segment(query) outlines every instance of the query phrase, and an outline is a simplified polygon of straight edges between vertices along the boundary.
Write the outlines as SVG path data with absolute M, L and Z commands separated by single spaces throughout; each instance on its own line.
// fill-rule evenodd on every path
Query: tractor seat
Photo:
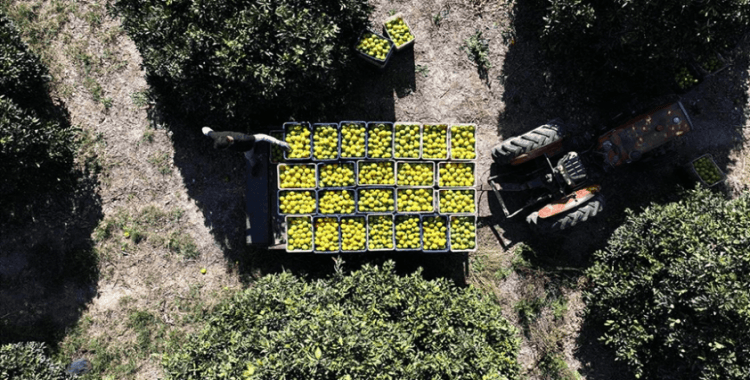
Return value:
M 586 170 L 580 158 L 576 152 L 569 152 L 558 161 L 554 171 L 564 180 L 567 185 L 573 187 L 580 184 L 587 179 L 587 175 Z

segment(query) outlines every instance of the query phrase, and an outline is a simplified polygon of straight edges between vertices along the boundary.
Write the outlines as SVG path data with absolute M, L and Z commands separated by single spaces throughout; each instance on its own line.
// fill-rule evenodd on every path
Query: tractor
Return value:
M 589 220 L 601 212 L 605 205 L 599 182 L 606 173 L 623 165 L 633 163 L 664 148 L 668 144 L 693 129 L 692 123 L 681 102 L 677 101 L 657 108 L 633 118 L 593 140 L 588 132 L 577 135 L 570 133 L 571 128 L 558 120 L 549 122 L 521 135 L 504 140 L 492 149 L 493 167 L 488 181 L 506 217 L 511 218 L 534 208 L 525 218 L 533 229 L 542 232 L 558 233 Z M 508 211 L 508 193 L 521 194 L 520 208 Z M 543 208 L 535 208 L 547 201 Z

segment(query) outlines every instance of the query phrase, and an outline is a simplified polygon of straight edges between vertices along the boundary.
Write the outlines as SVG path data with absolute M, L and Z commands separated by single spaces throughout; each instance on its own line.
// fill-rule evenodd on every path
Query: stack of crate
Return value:
M 291 152 L 272 151 L 271 162 L 276 165 L 277 201 L 276 212 L 285 218 L 288 252 L 342 253 L 376 251 L 466 252 L 476 250 L 476 214 L 477 210 L 476 177 L 476 127 L 472 124 L 343 121 L 339 123 L 322 123 L 290 122 L 284 124 L 283 130 L 271 133 L 295 144 Z

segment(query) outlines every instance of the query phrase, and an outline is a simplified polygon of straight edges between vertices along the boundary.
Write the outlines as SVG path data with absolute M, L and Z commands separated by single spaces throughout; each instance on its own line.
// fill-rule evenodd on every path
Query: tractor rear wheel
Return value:
M 513 137 L 504 141 L 492 149 L 492 156 L 495 162 L 499 165 L 505 165 L 510 164 L 519 157 L 525 154 L 531 157 L 536 157 L 533 153 L 558 142 L 563 139 L 563 129 L 562 125 L 552 122 L 538 127 L 519 136 Z
M 601 193 L 596 195 L 587 202 L 580 206 L 566 213 L 552 217 L 543 219 L 538 217 L 538 212 L 531 213 L 526 219 L 532 228 L 540 232 L 545 233 L 559 232 L 573 227 L 577 225 L 590 220 L 603 210 L 605 204 L 603 195 Z

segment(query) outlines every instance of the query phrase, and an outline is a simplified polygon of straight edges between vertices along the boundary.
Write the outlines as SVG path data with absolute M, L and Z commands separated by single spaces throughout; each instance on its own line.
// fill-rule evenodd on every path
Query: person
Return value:
M 265 134 L 260 134 L 249 135 L 237 132 L 217 132 L 208 127 L 203 127 L 202 131 L 204 135 L 212 138 L 214 142 L 213 146 L 217 149 L 228 150 L 239 152 L 243 152 L 251 167 L 253 174 L 256 174 L 256 167 L 258 160 L 255 154 L 254 150 L 256 142 L 263 141 L 279 147 L 288 151 L 291 151 L 291 146 L 287 143 Z

